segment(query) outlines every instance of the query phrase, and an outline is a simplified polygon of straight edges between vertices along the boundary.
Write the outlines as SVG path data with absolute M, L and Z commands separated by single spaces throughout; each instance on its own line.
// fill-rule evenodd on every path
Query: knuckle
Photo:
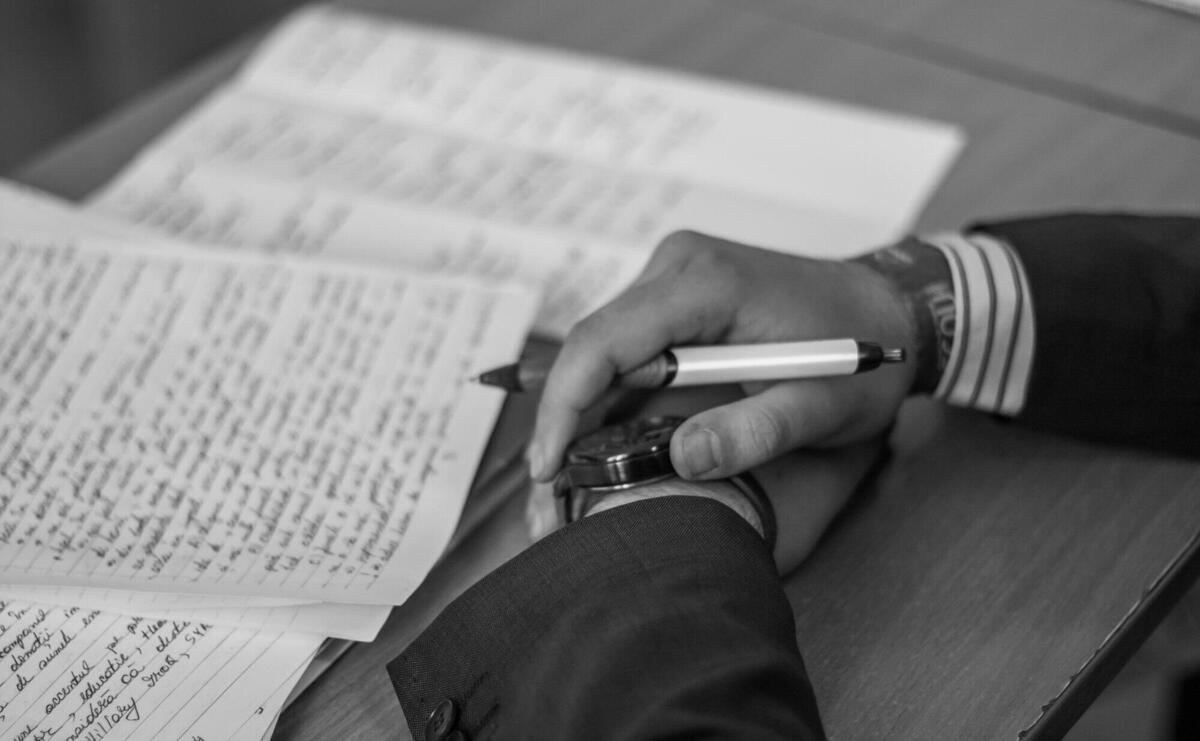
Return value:
M 539 402 L 539 419 L 543 418 L 547 421 L 553 418 L 561 417 L 565 411 L 574 407 L 571 402 L 572 390 L 569 381 L 563 380 L 561 375 L 551 376 L 542 390 Z
M 661 263 L 674 266 L 680 271 L 694 271 L 698 269 L 708 269 L 718 266 L 723 262 L 725 254 L 720 241 L 702 233 L 686 230 L 681 230 L 672 233 L 663 239 L 656 249 L 655 258 Z
M 704 235 L 691 230 L 684 229 L 674 231 L 662 238 L 654 251 L 664 257 L 675 257 L 689 254 L 698 245 L 705 241 Z
M 692 278 L 705 285 L 708 290 L 718 290 L 724 293 L 735 292 L 745 287 L 746 281 L 745 266 L 736 251 L 728 244 L 713 242 L 696 248 L 690 256 L 686 267 Z
M 745 431 L 747 447 L 752 456 L 769 457 L 781 452 L 789 437 L 790 423 L 782 414 L 775 410 L 759 405 L 752 408 L 752 412 L 746 416 Z
M 658 244 L 653 260 L 676 280 L 685 279 L 689 288 L 702 287 L 706 290 L 720 291 L 722 295 L 742 289 L 748 278 L 748 264 L 743 255 L 746 248 L 714 237 L 693 231 L 682 230 L 671 233 Z
M 605 308 L 601 308 L 580 320 L 572 327 L 564 341 L 563 350 L 571 356 L 587 354 L 589 350 L 593 349 L 603 337 L 608 323 L 606 319 L 607 313 Z

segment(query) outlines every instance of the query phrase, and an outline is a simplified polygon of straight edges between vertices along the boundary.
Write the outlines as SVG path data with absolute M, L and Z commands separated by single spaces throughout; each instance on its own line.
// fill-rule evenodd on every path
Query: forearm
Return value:
M 628 504 L 589 517 L 547 537 L 479 583 L 457 600 L 388 668 L 416 740 L 424 739 L 425 718 L 444 697 L 459 704 L 462 728 L 473 737 L 494 733 L 496 738 L 523 737 L 534 731 L 542 738 L 631 739 L 665 736 L 803 739 L 822 737 L 815 703 L 795 642 L 793 618 L 770 555 L 756 531 L 726 505 L 708 498 L 671 496 Z
M 1023 266 L 1007 244 L 981 233 L 943 233 L 905 240 L 865 256 L 859 261 L 886 275 L 902 298 L 917 325 L 916 380 L 911 393 L 926 393 L 952 404 L 1015 417 L 1023 409 L 1035 348 L 1035 312 Z
M 1200 457 L 1200 434 L 1196 430 L 1200 406 L 1200 218 L 1066 215 L 981 225 L 977 227 L 1009 243 L 1028 273 L 1037 320 L 1037 346 L 1025 406 L 1017 418 L 1025 424 L 1093 439 Z
M 901 243 L 861 260 L 890 276 L 925 329 L 918 337 L 938 343 L 937 366 L 931 365 L 930 352 L 918 352 L 919 378 L 938 380 L 915 389 L 954 404 L 1013 417 L 1025 424 L 1092 439 L 1200 455 L 1200 437 L 1191 430 L 1200 411 L 1200 274 L 1200 219 L 1096 216 L 1060 216 L 977 226 L 963 235 L 940 235 Z M 930 269 L 932 248 L 942 253 L 942 276 Z M 925 266 L 909 265 L 915 255 L 923 256 Z

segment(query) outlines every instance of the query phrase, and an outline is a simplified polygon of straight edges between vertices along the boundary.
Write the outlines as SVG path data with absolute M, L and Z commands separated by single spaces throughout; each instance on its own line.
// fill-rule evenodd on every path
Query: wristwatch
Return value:
M 560 525 L 581 519 L 606 496 L 677 477 L 669 452 L 671 436 L 685 418 L 675 416 L 659 416 L 610 425 L 576 439 L 567 449 L 562 467 L 553 484 Z M 776 522 L 772 505 L 758 481 L 750 473 L 746 472 L 725 479 L 746 499 L 757 515 L 767 544 L 773 548 L 776 537 Z

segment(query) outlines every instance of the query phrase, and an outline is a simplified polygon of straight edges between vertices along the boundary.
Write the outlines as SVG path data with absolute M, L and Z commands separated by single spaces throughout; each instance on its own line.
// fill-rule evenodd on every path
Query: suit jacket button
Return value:
M 438 704 L 430 714 L 425 725 L 425 738 L 429 741 L 446 741 L 455 730 L 459 714 L 458 708 L 453 700 L 445 699 Z

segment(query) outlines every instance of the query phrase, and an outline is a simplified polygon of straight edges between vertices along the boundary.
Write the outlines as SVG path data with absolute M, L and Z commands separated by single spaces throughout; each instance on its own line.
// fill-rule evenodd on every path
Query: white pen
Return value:
M 628 388 L 653 388 L 780 380 L 850 375 L 872 370 L 884 364 L 905 362 L 904 348 L 884 349 L 879 344 L 851 339 L 826 340 L 754 344 L 677 347 L 666 350 L 648 362 L 616 377 L 613 387 Z M 553 361 L 551 357 L 536 357 L 486 371 L 474 379 L 480 383 L 513 391 L 536 390 L 543 385 Z

